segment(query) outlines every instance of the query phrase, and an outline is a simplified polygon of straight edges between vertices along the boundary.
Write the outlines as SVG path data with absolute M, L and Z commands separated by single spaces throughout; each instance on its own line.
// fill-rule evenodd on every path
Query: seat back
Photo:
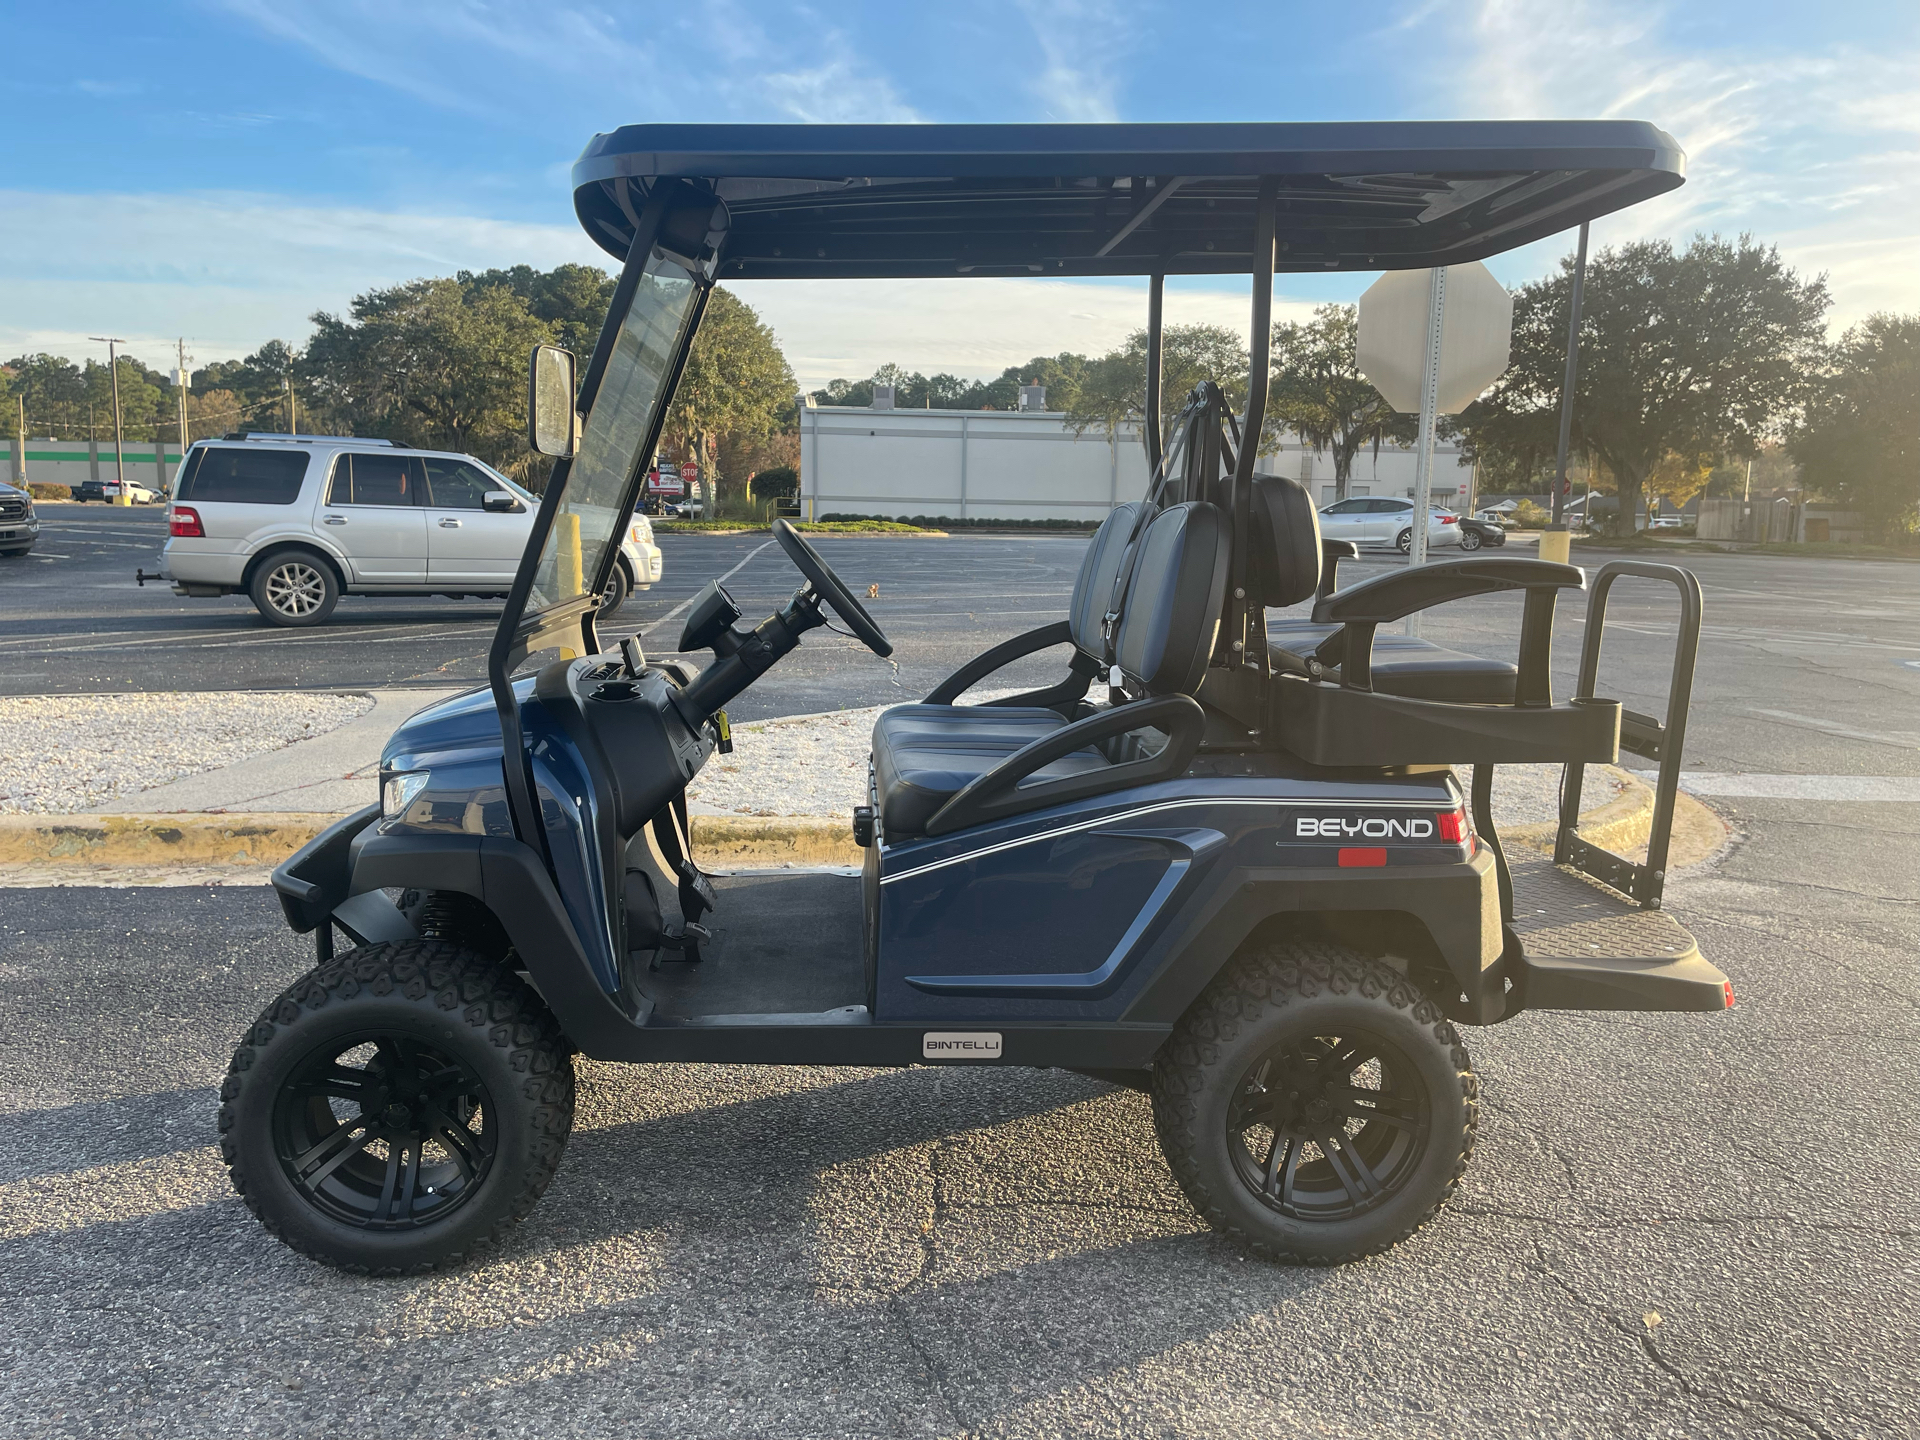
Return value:
M 1262 606 L 1278 608 L 1294 605 L 1314 595 L 1320 585 L 1323 557 L 1318 513 L 1306 488 L 1296 480 L 1270 475 L 1254 475 L 1250 494 L 1251 542 L 1248 571 L 1252 597 Z
M 1149 695 L 1195 694 L 1203 679 L 1217 634 L 1230 570 L 1230 535 L 1226 518 L 1217 507 L 1203 502 L 1187 502 L 1169 508 L 1152 520 L 1138 539 L 1128 591 L 1116 633 L 1114 665 L 1129 693 Z
M 1069 617 L 1073 643 L 1078 650 L 1104 663 L 1107 657 L 1106 615 L 1114 605 L 1114 593 L 1144 502 L 1130 502 L 1115 507 L 1097 531 L 1083 559 L 1070 602 Z

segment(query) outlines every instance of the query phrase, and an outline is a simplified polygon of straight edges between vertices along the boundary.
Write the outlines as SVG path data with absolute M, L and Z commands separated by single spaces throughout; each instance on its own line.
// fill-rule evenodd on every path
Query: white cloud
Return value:
M 1565 3 L 1545 8 L 1524 0 L 1483 0 L 1464 17 L 1449 9 L 1427 39 L 1457 56 L 1436 66 L 1453 111 L 1491 117 L 1596 116 L 1650 119 L 1674 135 L 1688 154 L 1688 182 L 1681 189 L 1596 224 L 1596 244 L 1660 234 L 1683 240 L 1695 230 L 1751 231 L 1807 272 L 1829 271 L 1836 328 L 1879 308 L 1920 309 L 1920 269 L 1913 262 L 1920 221 L 1920 53 L 1819 45 L 1817 33 L 1789 52 L 1739 44 L 1684 51 L 1666 35 L 1667 11 L 1659 5 Z M 1564 237 L 1513 255 L 1498 269 L 1510 275 L 1526 260 L 1536 274 L 1569 247 Z M 1410 14 L 1416 29 L 1433 11 Z
M 357 292 L 425 275 L 523 262 L 547 268 L 565 261 L 604 262 L 577 226 L 540 226 L 465 216 L 408 214 L 300 203 L 263 195 L 88 195 L 0 192 L 0 271 L 9 277 L 8 301 L 0 314 L 0 350 L 9 355 L 31 348 L 80 355 L 90 333 L 129 336 L 132 354 L 157 367 L 172 351 L 174 336 L 188 336 L 202 361 L 247 353 L 271 337 L 297 340 L 309 331 L 308 316 L 315 309 L 341 310 Z
M 945 371 L 969 379 L 990 377 L 1037 355 L 1071 351 L 1095 356 L 1115 347 L 1146 321 L 1146 284 L 1091 283 L 1056 279 L 955 279 L 731 282 L 729 286 L 770 324 L 802 385 L 813 389 L 836 377 L 861 378 L 888 361 L 928 374 Z M 1216 323 L 1245 334 L 1249 321 L 1248 290 L 1170 282 L 1166 296 L 1167 324 Z M 1304 318 L 1312 308 L 1309 301 L 1275 300 L 1275 320 Z
M 1120 6 L 1100 0 L 1019 0 L 1019 7 L 1039 44 L 1045 67 L 1027 84 L 1041 115 L 1050 121 L 1104 123 L 1121 119 L 1117 98 L 1119 69 L 1139 28 Z

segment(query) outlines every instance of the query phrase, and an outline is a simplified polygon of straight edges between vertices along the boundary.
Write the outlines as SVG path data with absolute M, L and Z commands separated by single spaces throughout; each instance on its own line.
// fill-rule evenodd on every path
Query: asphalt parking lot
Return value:
M 265 893 L 236 889 L 0 891 L 0 1434 L 470 1435 L 1877 1436 L 1920 1434 L 1920 975 L 1920 662 L 1920 566 L 1690 555 L 1707 589 L 1708 618 L 1687 761 L 1738 836 L 1721 860 L 1669 883 L 1669 905 L 1734 982 L 1740 1003 L 1724 1016 L 1532 1015 L 1466 1036 L 1482 1078 L 1481 1144 L 1461 1194 L 1432 1225 L 1390 1255 L 1332 1272 L 1272 1268 L 1201 1231 L 1158 1157 L 1143 1099 L 1067 1073 L 980 1070 L 841 1071 L 584 1064 L 581 1125 L 553 1187 L 505 1252 L 479 1267 L 419 1281 L 351 1280 L 299 1259 L 265 1236 L 228 1191 L 215 1149 L 215 1087 L 241 1028 L 310 962 Z M 336 638 L 266 632 L 241 602 L 191 602 L 52 559 L 0 579 L 0 687 L 9 692 L 443 682 L 485 646 L 486 607 L 377 601 Z M 850 581 L 881 586 L 874 614 L 900 644 L 902 684 L 913 695 L 986 644 L 1061 614 L 1081 541 L 828 541 L 821 549 Z M 668 539 L 666 579 L 630 619 L 644 630 L 720 572 L 751 618 L 795 583 L 762 537 Z M 743 716 L 875 703 L 898 693 L 881 661 L 811 635 Z M 1665 685 L 1670 607 L 1655 587 L 1619 590 L 1607 688 L 1646 711 Z M 115 528 L 139 546 L 147 512 L 50 510 L 49 555 L 106 554 Z M 1513 612 L 1487 601 L 1428 628 L 1451 643 L 1510 653 Z M 1560 660 L 1570 666 L 1581 625 L 1566 617 Z

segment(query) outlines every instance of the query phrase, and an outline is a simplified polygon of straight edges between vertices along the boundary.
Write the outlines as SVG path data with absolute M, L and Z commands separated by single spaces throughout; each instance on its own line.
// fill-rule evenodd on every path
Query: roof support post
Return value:
M 1274 274 L 1278 180 L 1270 177 L 1262 179 L 1258 195 L 1255 239 L 1253 248 L 1250 365 L 1245 416 L 1237 452 L 1231 499 L 1232 550 L 1228 636 L 1233 669 L 1243 672 L 1250 667 L 1266 675 L 1268 662 L 1264 612 L 1257 597 L 1249 595 L 1250 549 L 1253 540 L 1250 513 L 1251 483 L 1260 443 L 1270 379 L 1271 295 Z
M 1150 276 L 1148 300 L 1145 421 L 1144 436 L 1146 442 L 1150 487 L 1162 463 L 1164 448 L 1161 426 L 1163 372 L 1163 306 L 1165 274 L 1157 271 Z

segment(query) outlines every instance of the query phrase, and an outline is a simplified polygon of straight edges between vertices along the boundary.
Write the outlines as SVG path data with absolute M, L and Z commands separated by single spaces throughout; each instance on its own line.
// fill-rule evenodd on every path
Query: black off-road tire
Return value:
M 1273 1260 L 1315 1266 L 1345 1263 L 1384 1251 L 1417 1231 L 1455 1191 L 1471 1157 L 1477 1130 L 1478 1082 L 1459 1035 L 1429 998 L 1390 965 L 1336 945 L 1310 941 L 1271 944 L 1242 952 L 1200 996 L 1175 1028 L 1154 1069 L 1153 1108 L 1160 1145 L 1180 1186 L 1208 1224 Z M 1406 1073 L 1394 1084 L 1416 1100 L 1362 1101 L 1350 1109 L 1384 1117 L 1359 1124 L 1352 1151 L 1334 1130 L 1333 1143 L 1350 1164 L 1370 1146 L 1389 1184 L 1365 1199 L 1325 1158 L 1303 1160 L 1297 1175 L 1334 1174 L 1357 1213 L 1288 1213 L 1277 1193 L 1257 1191 L 1246 1171 L 1260 1169 L 1244 1152 L 1246 1134 L 1292 1132 L 1301 1105 L 1247 1084 L 1267 1057 L 1324 1044 L 1323 1036 L 1373 1035 Z M 1282 1107 L 1270 1131 L 1234 1131 L 1235 1119 L 1260 1103 Z M 1296 1157 L 1326 1154 L 1316 1143 L 1293 1153 Z M 1342 1055 L 1322 1056 L 1331 1075 Z M 1405 1115 L 1419 1124 L 1418 1149 Z M 1274 1185 L 1270 1150 L 1265 1179 Z
M 359 947 L 342 953 L 303 977 L 264 1011 L 235 1052 L 221 1091 L 221 1148 L 235 1189 L 269 1232 L 303 1255 L 356 1274 L 414 1274 L 460 1263 L 495 1244 L 533 1208 L 557 1170 L 570 1134 L 576 1093 L 570 1046 L 543 1000 L 508 966 L 442 940 L 419 940 Z M 449 1212 L 420 1222 L 394 1218 L 394 1206 L 377 1222 L 350 1223 L 325 1208 L 284 1158 L 287 1105 L 299 1116 L 296 1083 L 345 1044 L 372 1046 L 383 1036 L 412 1055 L 431 1055 L 471 1077 L 475 1092 L 484 1095 L 485 1161 Z M 414 1154 L 416 1176 L 427 1173 L 425 1153 Z

